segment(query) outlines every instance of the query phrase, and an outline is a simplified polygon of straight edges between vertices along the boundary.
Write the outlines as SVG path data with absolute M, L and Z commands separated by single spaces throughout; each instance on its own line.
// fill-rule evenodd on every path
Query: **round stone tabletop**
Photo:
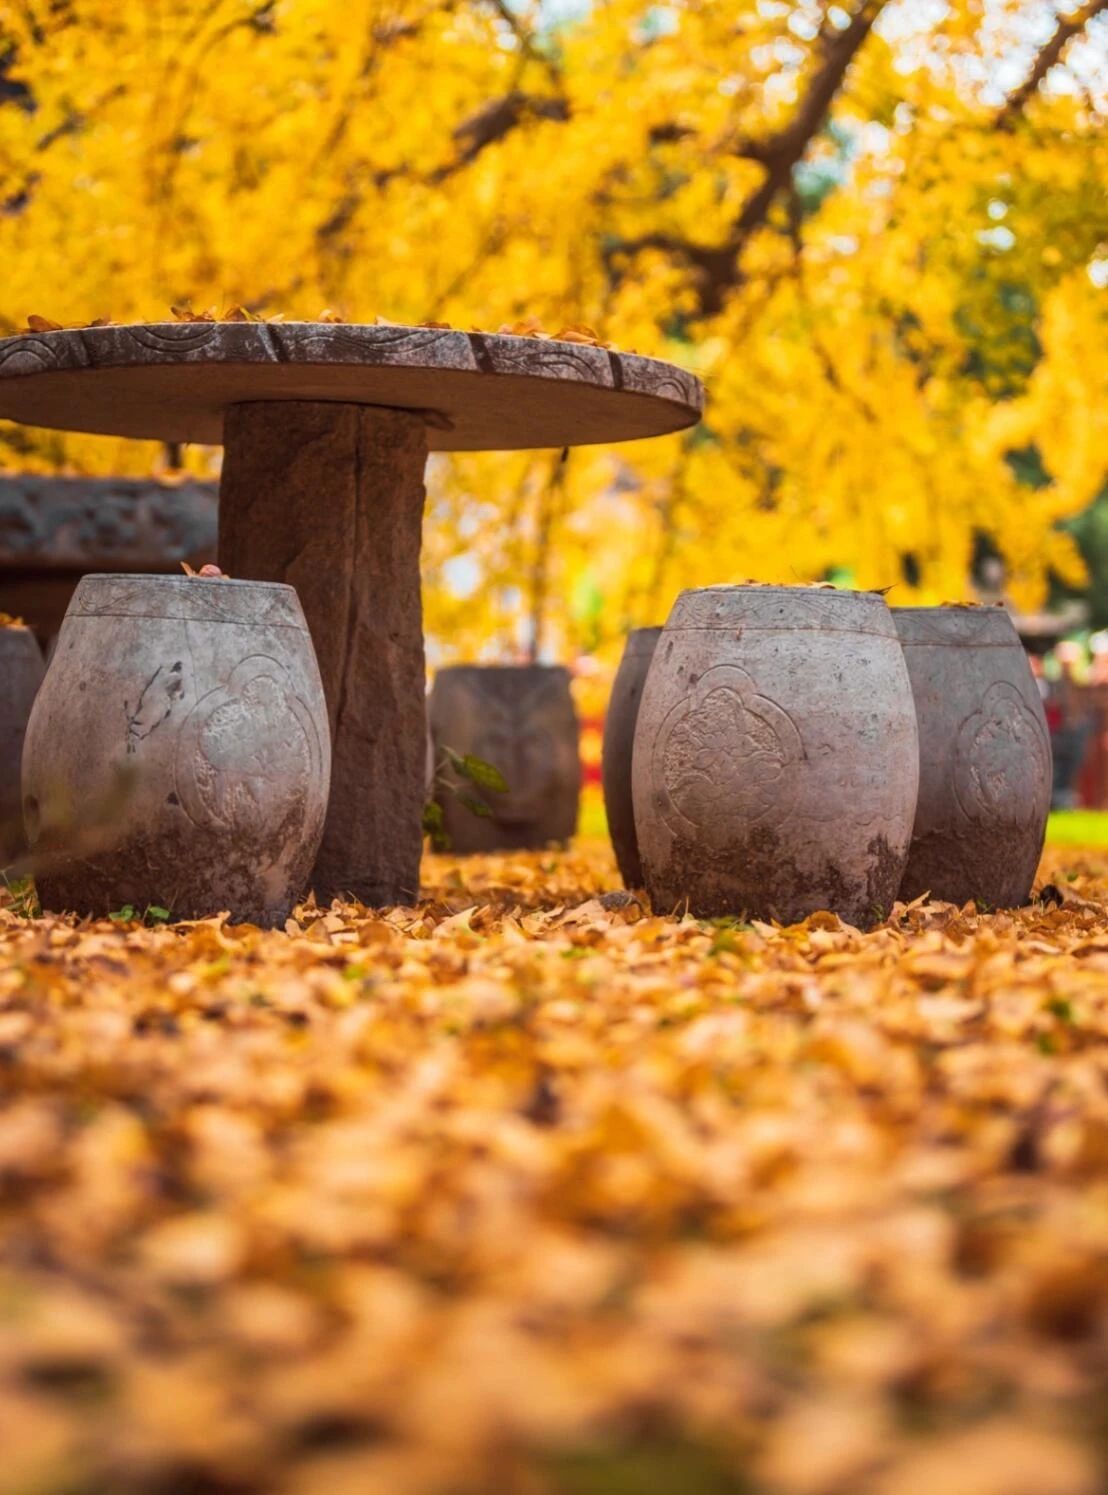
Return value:
M 694 425 L 702 415 L 703 389 L 696 377 L 668 362 L 576 343 L 540 338 L 386 324 L 171 322 L 59 330 L 0 339 L 0 416 L 37 426 L 139 438 L 219 444 L 223 439 L 223 412 L 231 404 L 288 400 L 338 402 L 424 412 L 431 450 L 500 450 L 617 442 L 663 434 Z

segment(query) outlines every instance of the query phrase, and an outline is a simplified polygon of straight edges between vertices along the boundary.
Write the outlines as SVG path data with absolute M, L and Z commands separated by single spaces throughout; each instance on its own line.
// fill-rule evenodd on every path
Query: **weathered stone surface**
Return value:
M 289 582 L 297 590 L 316 648 L 332 727 L 331 806 L 311 883 L 320 899 L 348 893 L 372 905 L 412 902 L 418 894 L 426 763 L 425 685 L 419 563 L 426 449 L 423 421 L 410 414 L 345 405 L 291 403 L 239 406 L 229 410 L 221 494 L 219 552 L 221 565 L 233 576 Z
M 322 686 L 303 614 L 292 588 L 227 580 L 107 576 L 86 576 L 77 589 L 27 728 L 22 773 L 24 817 L 40 900 L 50 910 L 102 915 L 123 905 L 166 907 L 179 917 L 203 917 L 227 909 L 235 920 L 281 925 L 305 885 L 322 830 L 328 788 L 329 740 Z
M 910 684 L 890 612 L 879 595 L 803 588 L 723 586 L 682 593 L 659 640 L 643 693 L 633 752 L 633 789 L 636 829 L 647 889 L 657 912 L 665 914 L 686 905 L 698 916 L 752 915 L 788 923 L 825 909 L 862 928 L 886 916 L 895 899 L 907 860 L 918 785 L 918 740 Z
M 430 697 L 431 725 L 438 759 L 445 759 L 447 748 L 460 755 L 471 755 L 497 767 L 508 783 L 508 793 L 485 792 L 445 771 L 446 786 L 438 795 L 452 851 L 467 853 L 540 848 L 554 842 L 568 842 L 576 828 L 580 789 L 579 726 L 571 695 L 569 672 L 560 666 L 463 666 L 446 668 L 437 673 Z M 487 818 L 465 808 L 457 791 L 484 801 L 491 813 Z
M 174 484 L 148 480 L 17 476 L 0 477 L 0 579 L 14 573 L 63 570 L 85 574 L 95 570 L 144 571 L 178 571 L 182 560 L 198 566 L 215 558 L 217 527 L 217 485 L 190 481 Z
M 29 715 L 44 674 L 43 658 L 33 633 L 26 627 L 0 627 L 0 869 L 13 861 L 25 851 L 20 789 L 20 770 L 23 744 Z
M 332 401 L 424 412 L 432 450 L 539 448 L 625 440 L 665 433 L 697 423 L 704 393 L 695 377 L 670 363 L 556 340 L 394 325 L 194 323 L 140 324 L 31 334 L 0 340 L 0 415 L 39 426 L 178 441 L 221 442 L 226 408 L 243 402 Z
M 941 607 L 893 609 L 893 617 L 904 651 L 916 707 L 920 744 L 920 786 L 910 856 L 901 886 L 901 897 L 909 900 L 923 894 L 960 904 L 973 899 L 990 908 L 1012 907 L 1027 902 L 1042 849 L 1051 796 L 1051 749 L 1042 702 L 1015 627 L 1004 608 Z
M 622 878 L 626 887 L 636 889 L 643 887 L 642 868 L 635 831 L 632 789 L 632 750 L 644 684 L 662 629 L 652 627 L 634 630 L 629 634 L 613 686 L 605 720 L 602 756 L 602 784 L 608 828 Z
M 0 477 L 0 608 L 26 620 L 44 648 L 55 638 L 80 577 L 90 572 L 107 571 L 179 574 L 182 560 L 197 569 L 216 555 L 217 485 L 190 481 L 177 484 L 148 480 L 47 477 L 35 476 Z

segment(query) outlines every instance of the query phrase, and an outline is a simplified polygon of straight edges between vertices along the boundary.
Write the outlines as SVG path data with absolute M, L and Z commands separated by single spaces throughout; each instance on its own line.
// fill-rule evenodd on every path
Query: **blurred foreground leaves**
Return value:
M 656 919 L 617 887 L 606 853 L 430 861 L 426 901 L 418 909 L 301 908 L 285 934 L 212 921 L 177 925 L 32 919 L 0 908 L 0 1488 L 15 1491 L 542 1492 L 711 1495 L 740 1491 L 1077 1495 L 1103 1488 L 1108 1452 L 1104 1394 L 1108 1364 L 1108 872 L 1072 852 L 1046 868 L 1061 901 L 990 916 L 935 903 L 896 909 L 886 926 L 862 936 L 822 914 L 795 928 Z

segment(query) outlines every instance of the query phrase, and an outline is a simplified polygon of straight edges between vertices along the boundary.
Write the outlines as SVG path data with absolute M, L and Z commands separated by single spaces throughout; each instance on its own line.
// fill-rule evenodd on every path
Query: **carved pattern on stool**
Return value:
M 795 771 L 804 754 L 800 733 L 789 712 L 760 692 L 748 673 L 734 666 L 720 665 L 707 670 L 686 698 L 676 703 L 662 724 L 653 748 L 653 783 L 661 801 L 661 815 L 674 834 L 686 840 L 696 838 L 712 849 L 724 845 L 733 832 L 733 806 L 742 806 L 744 825 L 776 827 L 787 821 L 795 806 L 799 790 Z
M 961 810 L 970 821 L 1026 827 L 1038 817 L 1039 786 L 1050 777 L 1050 748 L 1039 722 L 1016 688 L 1007 682 L 996 682 L 987 690 L 978 709 L 963 720 L 956 736 L 953 771 L 955 792 Z
M 263 813 L 275 832 L 290 820 L 298 825 L 303 818 L 307 793 L 322 760 L 319 736 L 306 703 L 295 694 L 281 665 L 267 655 L 254 655 L 240 663 L 225 686 L 208 692 L 198 701 L 181 729 L 176 752 L 175 786 L 182 808 L 197 827 L 214 826 L 233 831 L 244 821 L 254 827 Z M 248 756 L 243 755 L 243 744 L 249 744 Z

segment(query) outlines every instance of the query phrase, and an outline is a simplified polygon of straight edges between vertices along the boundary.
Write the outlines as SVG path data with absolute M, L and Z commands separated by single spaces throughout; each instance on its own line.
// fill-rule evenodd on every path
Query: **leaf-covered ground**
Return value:
M 209 922 L 167 927 L 0 916 L 0 1489 L 32 1495 L 207 1491 L 411 1495 L 605 1495 L 858 1492 L 892 1495 L 1093 1495 L 1108 1475 L 1108 869 L 1068 847 L 1042 869 L 1059 894 L 1016 914 L 982 915 L 940 904 L 898 909 L 885 927 L 863 936 L 822 915 L 789 930 L 654 919 L 620 892 L 606 852 L 429 864 L 425 904 L 380 916 L 356 907 L 300 910 L 292 936 Z

